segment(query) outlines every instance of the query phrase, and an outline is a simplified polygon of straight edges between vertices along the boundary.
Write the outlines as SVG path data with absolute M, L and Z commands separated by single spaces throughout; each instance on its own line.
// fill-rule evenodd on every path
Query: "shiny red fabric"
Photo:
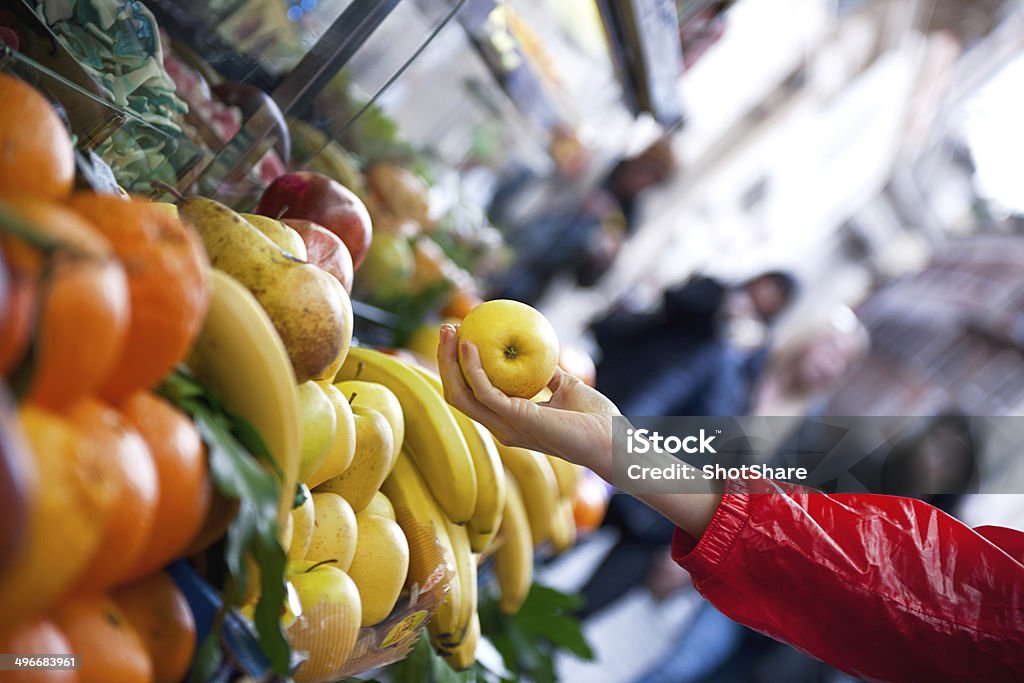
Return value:
M 766 635 L 789 644 L 852 675 L 870 681 L 909 682 L 1024 681 L 1024 533 L 999 527 L 971 528 L 935 508 L 917 500 L 877 495 L 828 495 L 793 486 L 761 481 L 729 484 L 717 511 L 699 543 L 677 528 L 672 557 L 691 574 L 697 590 L 727 616 Z

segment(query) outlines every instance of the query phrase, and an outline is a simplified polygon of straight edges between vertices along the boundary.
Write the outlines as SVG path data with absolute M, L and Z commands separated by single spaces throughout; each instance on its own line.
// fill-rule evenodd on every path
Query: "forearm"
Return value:
M 634 496 L 661 514 L 692 537 L 700 538 L 714 514 L 723 496 L 718 482 L 706 480 L 701 476 L 691 479 L 680 479 L 678 492 L 670 494 L 643 494 Z M 608 483 L 614 485 L 611 417 L 598 429 L 590 433 L 596 438 L 563 445 L 555 455 L 588 468 Z

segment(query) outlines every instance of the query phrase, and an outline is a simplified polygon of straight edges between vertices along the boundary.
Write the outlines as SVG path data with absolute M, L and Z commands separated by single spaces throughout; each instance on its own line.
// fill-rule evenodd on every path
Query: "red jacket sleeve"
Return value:
M 935 508 L 917 500 L 877 495 L 828 495 L 774 482 L 731 482 L 717 511 L 699 542 L 677 529 L 672 557 L 691 573 L 695 587 L 725 615 L 762 633 L 789 644 L 852 675 L 871 681 L 958 681 L 1024 681 L 1024 533 L 993 526 L 974 530 Z

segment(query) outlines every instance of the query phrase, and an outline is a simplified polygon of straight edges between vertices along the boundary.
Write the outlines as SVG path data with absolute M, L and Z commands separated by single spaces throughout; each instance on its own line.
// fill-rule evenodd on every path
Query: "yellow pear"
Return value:
M 336 494 L 327 492 L 313 493 L 314 517 L 314 528 L 310 544 L 304 559 L 312 562 L 333 561 L 332 566 L 347 572 L 354 556 L 357 540 L 357 527 L 355 514 L 348 502 Z
M 276 244 L 285 253 L 295 258 L 303 261 L 307 261 L 307 251 L 304 242 L 299 234 L 294 229 L 278 220 L 269 217 L 256 214 L 242 213 L 242 217 Z
M 362 510 L 361 514 L 366 514 L 380 516 L 396 521 L 396 516 L 394 508 L 391 502 L 382 492 L 378 491 L 374 495 L 367 507 Z
M 355 406 L 366 406 L 380 411 L 388 421 L 392 429 L 395 442 L 395 454 L 399 453 L 404 442 L 405 428 L 405 420 L 401 404 L 393 392 L 384 385 L 378 383 L 359 380 L 348 380 L 335 383 L 347 399 Z
M 406 538 L 397 523 L 385 517 L 362 513 L 357 515 L 358 539 L 355 556 L 348 572 L 358 589 L 362 608 L 362 627 L 378 624 L 388 616 L 396 604 L 407 576 L 409 561 L 409 548 Z
M 335 438 L 337 427 L 337 414 L 334 406 L 327 394 L 316 382 L 308 381 L 298 386 L 298 393 L 302 432 L 302 438 L 300 455 L 299 480 L 304 482 L 318 470 L 327 457 Z
M 327 455 L 315 472 L 304 481 L 311 489 L 332 478 L 338 476 L 348 468 L 352 461 L 356 448 L 356 432 L 352 409 L 344 395 L 332 384 L 325 382 L 317 382 L 321 389 L 327 396 L 336 413 L 336 426 L 334 438 L 327 451 Z
M 304 559 L 312 538 L 314 527 L 315 511 L 311 492 L 305 484 L 301 484 L 306 499 L 300 507 L 292 509 L 290 516 L 292 523 L 292 538 L 287 550 L 288 559 L 292 561 Z
M 394 440 L 390 425 L 381 412 L 365 406 L 356 405 L 352 408 L 355 422 L 356 438 L 355 456 L 350 466 L 342 474 L 327 481 L 319 487 L 318 491 L 332 492 L 345 498 L 356 512 L 360 512 L 369 504 L 392 468 L 397 455 L 394 449 Z
M 352 335 L 350 309 L 339 295 L 336 278 L 316 266 L 289 257 L 272 241 L 233 210 L 213 200 L 201 197 L 189 197 L 178 206 L 181 218 L 193 226 L 203 241 L 212 266 L 232 276 L 253 293 L 271 320 L 287 351 L 298 383 L 319 377 L 346 352 Z
M 350 297 L 347 291 L 338 279 L 331 275 L 330 279 L 334 281 L 326 284 L 334 290 L 341 305 L 341 316 L 345 331 L 342 342 L 334 359 L 327 365 L 325 369 L 316 375 L 313 379 L 333 382 L 338 373 L 347 358 L 353 334 L 354 318 Z

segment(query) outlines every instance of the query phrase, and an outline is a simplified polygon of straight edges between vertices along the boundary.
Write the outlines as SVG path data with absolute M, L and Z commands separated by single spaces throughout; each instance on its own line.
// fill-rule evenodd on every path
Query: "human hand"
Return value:
M 441 327 L 438 363 L 447 401 L 454 407 L 486 427 L 503 444 L 538 451 L 589 467 L 605 478 L 610 468 L 612 435 L 612 417 L 621 414 L 611 401 L 575 377 L 557 369 L 549 385 L 553 395 L 547 402 L 539 403 L 508 396 L 493 386 L 482 367 L 477 349 L 472 343 L 464 342 L 463 352 L 468 378 L 464 377 L 458 358 L 458 341 L 455 327 L 447 323 Z

